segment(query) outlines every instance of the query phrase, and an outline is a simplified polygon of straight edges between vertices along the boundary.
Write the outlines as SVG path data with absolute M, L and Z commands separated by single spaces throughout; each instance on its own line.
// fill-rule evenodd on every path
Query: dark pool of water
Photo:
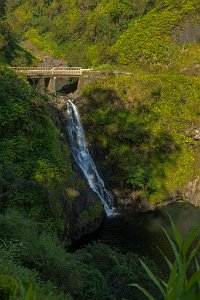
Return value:
M 183 237 L 186 237 L 192 227 L 199 223 L 200 223 L 200 209 L 184 203 L 176 203 L 152 212 L 135 214 L 132 210 L 122 210 L 119 215 L 111 218 L 106 218 L 100 228 L 95 232 L 82 238 L 75 246 L 75 248 L 79 248 L 88 243 L 98 240 L 118 249 L 123 253 L 130 252 L 130 251 L 136 253 L 141 256 L 147 256 L 152 259 L 160 265 L 161 264 L 162 256 L 157 248 L 160 248 L 168 257 L 172 257 L 171 249 L 164 233 L 161 227 L 163 227 L 172 237 L 172 232 L 168 216 L 169 213 Z

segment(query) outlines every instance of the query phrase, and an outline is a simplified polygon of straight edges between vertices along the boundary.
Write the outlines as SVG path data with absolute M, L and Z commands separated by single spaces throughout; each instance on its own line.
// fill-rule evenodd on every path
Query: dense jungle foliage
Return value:
M 147 283 L 146 287 L 154 293 L 154 287 L 142 270 L 137 256 L 133 254 L 123 255 L 105 245 L 97 244 L 89 246 L 72 254 L 66 251 L 68 245 L 66 238 L 70 229 L 69 218 L 71 199 L 66 191 L 70 187 L 75 189 L 79 184 L 73 173 L 68 148 L 60 139 L 60 133 L 52 121 L 45 98 L 38 94 L 24 79 L 19 77 L 6 67 L 1 67 L 0 74 L 0 116 L 1 128 L 0 132 L 1 144 L 0 169 L 0 267 L 0 299 L 49 299 L 120 299 L 123 295 L 129 298 L 142 299 L 142 294 L 127 285 L 134 279 L 138 284 Z M 84 218 L 99 211 L 95 206 L 88 209 L 87 216 L 84 212 L 79 219 L 79 226 L 84 226 Z M 60 241 L 65 237 L 65 242 Z M 157 268 L 152 263 L 153 269 Z
M 26 49 L 19 45 L 19 43 L 18 43 L 15 35 L 10 27 L 10 25 L 6 17 L 7 13 L 6 12 L 6 6 L 7 2 L 5 0 L 1 0 L 0 3 L 0 63 L 3 64 L 30 65 L 36 61 L 35 57 L 30 53 L 28 49 Z
M 67 252 L 68 241 L 66 239 L 70 230 L 69 217 L 71 204 L 76 193 L 76 188 L 82 183 L 76 180 L 72 168 L 68 149 L 62 140 L 59 129 L 54 124 L 46 98 L 38 93 L 28 84 L 24 78 L 18 76 L 7 67 L 5 63 L 18 62 L 25 62 L 24 57 L 24 51 L 16 52 L 20 47 L 4 16 L 1 16 L 1 24 L 5 24 L 4 31 L 1 25 L 1 57 L 0 80 L 0 120 L 1 124 L 0 135 L 1 142 L 0 171 L 0 299 L 4 300 L 35 299 L 102 299 L 119 299 L 124 296 L 137 299 L 143 299 L 142 293 L 126 285 L 134 280 L 140 284 L 146 281 L 146 286 L 156 295 L 154 287 L 142 270 L 138 257 L 133 254 L 123 255 L 107 246 L 100 244 L 91 245 L 73 254 Z M 86 221 L 94 215 L 101 212 L 96 205 L 81 213 L 76 226 L 84 226 Z M 157 270 L 153 263 L 151 263 L 153 268 Z M 66 241 L 62 242 L 64 236 Z
M 200 0 L 103 0 L 99 1 L 93 0 L 70 0 L 34 1 L 28 0 L 22 1 L 14 1 L 7 0 L 7 12 L 10 25 L 20 39 L 27 40 L 38 47 L 49 51 L 55 55 L 65 58 L 70 65 L 93 66 L 97 66 L 105 64 L 108 66 L 114 64 L 123 67 L 127 66 L 133 69 L 142 68 L 148 71 L 154 71 L 158 72 L 166 70 L 172 70 L 179 71 L 185 74 L 189 74 L 196 75 L 199 71 L 199 64 L 200 50 L 199 46 L 200 32 L 199 28 L 200 24 L 199 16 L 200 4 Z
M 131 187 L 142 192 L 142 197 L 153 202 L 161 201 L 183 188 L 186 183 L 198 175 L 199 163 L 199 147 L 192 137 L 199 126 L 199 80 L 189 77 L 198 77 L 200 70 L 200 47 L 199 43 L 200 37 L 200 0 L 181 0 L 177 1 L 165 0 L 126 0 L 94 1 L 90 0 L 34 1 L 8 1 L 6 7 L 7 19 L 16 36 L 28 45 L 36 45 L 39 49 L 48 51 L 56 56 L 65 58 L 70 65 L 80 65 L 84 67 L 94 67 L 123 69 L 135 72 L 135 76 L 130 77 L 118 76 L 118 80 L 111 77 L 107 82 L 92 83 L 82 91 L 90 112 L 85 114 L 85 124 L 91 125 L 88 129 L 88 138 L 92 141 L 92 145 L 96 144 L 105 150 L 110 166 L 114 171 L 110 182 L 113 187 L 116 183 L 122 187 Z M 161 72 L 165 75 L 148 75 Z
M 108 299 L 121 299 L 124 295 L 128 298 L 143 299 L 143 294 L 127 285 L 133 281 L 133 280 L 139 284 L 145 283 L 145 287 L 149 289 L 156 296 L 160 297 L 147 275 L 143 272 L 137 255 L 130 253 L 123 255 L 105 245 L 98 243 L 88 246 L 81 250 L 71 253 L 67 252 L 63 245 L 54 234 L 47 231 L 42 223 L 34 221 L 21 212 L 14 210 L 10 210 L 0 216 L 0 225 L 1 229 L 0 234 L 0 266 L 1 270 L 0 277 L 0 299 L 5 300 L 10 299 L 15 300 L 22 299 L 36 299 L 34 297 L 26 298 L 26 294 L 30 293 L 35 294 L 37 300 L 48 299 L 81 299 L 90 300 L 97 299 L 101 300 Z M 158 275 L 158 271 L 153 262 L 147 261 L 156 272 Z
M 98 300 L 113 299 L 145 299 L 141 292 L 127 285 L 133 282 L 145 287 L 157 300 L 161 298 L 148 276 L 144 272 L 137 256 L 131 253 L 123 254 L 100 243 L 95 243 L 73 253 L 68 252 L 69 242 L 66 238 L 70 230 L 70 209 L 79 186 L 85 183 L 78 181 L 72 167 L 68 148 L 63 141 L 60 131 L 54 124 L 47 99 L 34 90 L 25 80 L 10 70 L 7 65 L 21 66 L 35 64 L 40 58 L 34 56 L 24 45 L 49 52 L 54 56 L 66 59 L 69 65 L 75 66 L 120 69 L 135 72 L 133 76 L 109 76 L 105 79 L 94 81 L 81 90 L 83 102 L 80 108 L 87 131 L 87 138 L 94 146 L 92 150 L 101 149 L 109 163 L 107 167 L 99 165 L 103 174 L 109 167 L 112 171 L 108 177 L 110 186 L 127 187 L 140 194 L 146 201 L 157 202 L 165 199 L 199 174 L 199 144 L 194 138 L 195 130 L 199 128 L 199 114 L 200 82 L 198 78 L 200 67 L 199 0 L 38 0 L 0 0 L 0 149 L 0 299 L 69 299 Z M 85 226 L 89 220 L 101 212 L 101 208 L 97 205 L 83 212 L 77 222 L 77 226 Z M 159 277 L 159 272 L 152 261 L 143 259 Z
M 26 210 L 27 214 L 37 219 L 42 219 L 48 225 L 54 227 L 61 235 L 65 226 L 63 222 L 63 211 L 65 207 L 65 190 L 71 183 L 74 177 L 71 165 L 69 153 L 66 145 L 62 144 L 60 140 L 60 133 L 53 123 L 47 110 L 46 102 L 24 79 L 19 77 L 11 71 L 6 68 L 0 68 L 0 92 L 1 96 L 0 109 L 0 117 L 1 127 L 0 131 L 1 145 L 0 167 L 1 181 L 0 189 L 1 197 L 1 211 L 11 207 L 20 207 Z

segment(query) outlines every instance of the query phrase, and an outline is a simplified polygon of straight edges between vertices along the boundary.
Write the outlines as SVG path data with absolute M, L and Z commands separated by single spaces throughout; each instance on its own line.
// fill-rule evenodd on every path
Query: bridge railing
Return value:
M 12 67 L 11 69 L 19 73 L 21 73 L 30 76 L 45 75 L 43 76 L 62 75 L 75 75 L 77 76 L 82 75 L 82 71 L 81 67 L 55 67 L 51 68 L 47 67 Z

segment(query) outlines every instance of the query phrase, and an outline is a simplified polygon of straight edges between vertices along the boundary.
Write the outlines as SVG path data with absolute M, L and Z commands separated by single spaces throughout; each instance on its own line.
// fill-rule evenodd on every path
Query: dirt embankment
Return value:
M 52 56 L 48 51 L 44 51 L 40 50 L 33 44 L 29 41 L 26 40 L 26 41 L 21 42 L 21 45 L 29 50 L 38 60 L 38 67 L 53 67 L 64 66 L 68 66 L 67 61 L 66 61 L 62 59 L 58 59 Z

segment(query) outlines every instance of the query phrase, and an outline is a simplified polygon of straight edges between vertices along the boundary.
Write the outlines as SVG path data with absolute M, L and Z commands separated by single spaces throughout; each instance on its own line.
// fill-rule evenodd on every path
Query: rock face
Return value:
M 101 205 L 98 196 L 91 190 L 89 186 L 85 185 L 87 186 L 83 189 L 79 189 L 79 194 L 75 199 L 70 211 L 69 217 L 71 230 L 70 232 L 70 236 L 71 240 L 75 240 L 79 239 L 84 235 L 90 233 L 94 231 L 99 227 L 102 222 L 105 215 L 103 208 L 99 210 L 97 215 L 91 216 L 87 212 L 91 207 L 95 207 L 96 204 Z M 80 220 L 85 213 L 86 217 L 83 219 L 85 220 Z M 81 173 L 79 176 L 81 177 Z
M 185 132 L 186 136 L 190 137 L 191 138 L 195 141 L 199 141 L 200 139 L 200 128 L 198 127 L 199 128 L 195 127 L 191 127 L 188 131 Z
M 182 44 L 191 43 L 195 43 L 199 41 L 200 37 L 200 25 L 199 21 L 195 23 L 189 20 L 187 20 L 182 24 L 181 28 L 175 30 L 173 34 L 173 36 L 174 40 Z
M 175 202 L 180 201 L 187 202 L 195 206 L 200 207 L 200 176 L 197 176 L 194 180 L 189 182 L 184 186 L 182 190 L 178 191 L 177 191 L 169 196 L 166 200 L 152 204 L 147 201 L 145 201 L 144 196 L 141 191 L 135 191 L 127 190 L 121 191 L 117 190 L 113 190 L 113 192 L 117 199 L 118 206 L 123 208 L 127 208 L 131 207 L 134 208 L 135 212 L 143 212 L 152 211 L 159 207 L 165 206 Z
M 153 204 L 150 203 L 146 200 L 142 191 L 135 191 L 126 189 L 122 191 L 118 190 L 113 190 L 114 195 L 117 199 L 118 207 L 124 208 L 126 209 L 131 208 L 129 207 L 134 208 L 135 213 L 140 212 L 145 212 L 152 211 L 159 207 L 165 206 L 172 203 L 177 201 L 183 199 L 183 197 L 181 197 L 180 193 L 177 193 L 170 195 L 170 197 L 164 201 Z
M 186 184 L 185 186 L 182 194 L 183 198 L 184 201 L 189 202 L 195 206 L 200 206 L 200 176 L 198 176 L 192 181 L 188 182 L 187 186 Z
M 82 174 L 75 163 L 73 165 L 74 176 L 74 180 L 80 183 L 74 188 L 69 188 L 67 192 L 73 199 L 72 203 L 68 203 L 65 207 L 66 212 L 64 214 L 67 218 L 69 228 L 66 228 L 66 235 L 70 233 L 69 239 L 74 240 L 79 239 L 82 235 L 87 234 L 92 232 L 98 228 L 102 222 L 104 217 L 104 210 L 100 200 L 97 195 L 97 194 L 93 192 L 84 178 Z M 64 96 L 58 97 L 49 96 L 49 106 L 50 112 L 56 125 L 62 133 L 62 142 L 67 144 L 66 129 L 66 112 L 67 102 L 68 98 Z

